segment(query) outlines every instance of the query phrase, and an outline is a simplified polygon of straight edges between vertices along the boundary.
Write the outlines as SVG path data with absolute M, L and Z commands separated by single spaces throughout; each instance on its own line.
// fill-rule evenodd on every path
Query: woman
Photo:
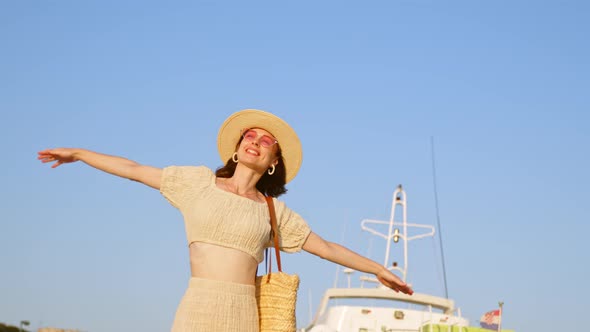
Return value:
M 49 149 L 40 152 L 38 157 L 43 163 L 54 162 L 52 168 L 68 163 L 80 161 L 105 172 L 139 182 L 159 190 L 170 203 L 181 211 L 184 217 L 190 255 L 191 277 L 188 288 L 177 310 L 172 332 L 197 331 L 229 331 L 258 332 L 258 321 L 254 283 L 258 264 L 263 261 L 263 250 L 270 245 L 269 211 L 264 195 L 273 197 L 278 224 L 281 250 L 289 252 L 305 251 L 356 270 L 374 274 L 380 282 L 396 291 L 412 294 L 412 289 L 384 267 L 337 244 L 326 241 L 311 231 L 306 221 L 275 198 L 286 192 L 285 184 L 294 178 L 300 167 L 302 154 L 300 142 L 295 132 L 286 122 L 272 114 L 257 110 L 243 110 L 228 117 L 218 132 L 218 151 L 225 165 L 214 173 L 204 166 L 171 166 L 163 169 L 142 165 L 127 159 L 97 153 L 82 149 L 68 148 Z

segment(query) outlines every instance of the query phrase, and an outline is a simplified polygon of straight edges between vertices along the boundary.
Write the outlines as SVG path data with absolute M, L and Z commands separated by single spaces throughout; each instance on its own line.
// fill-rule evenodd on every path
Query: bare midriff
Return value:
M 189 245 L 191 273 L 192 277 L 224 281 L 243 284 L 253 285 L 255 280 L 256 271 L 258 264 L 254 257 L 242 251 L 236 249 L 200 242 L 194 242 Z

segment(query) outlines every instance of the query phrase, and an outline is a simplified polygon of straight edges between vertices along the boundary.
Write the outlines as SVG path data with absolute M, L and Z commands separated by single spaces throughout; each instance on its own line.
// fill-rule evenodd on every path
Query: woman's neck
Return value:
M 220 179 L 219 183 L 221 188 L 226 191 L 233 193 L 237 195 L 249 198 L 258 201 L 264 201 L 264 195 L 261 194 L 256 187 L 256 185 L 261 176 L 257 173 L 247 170 L 243 170 L 239 171 L 236 167 L 236 170 L 233 176 L 229 178 Z

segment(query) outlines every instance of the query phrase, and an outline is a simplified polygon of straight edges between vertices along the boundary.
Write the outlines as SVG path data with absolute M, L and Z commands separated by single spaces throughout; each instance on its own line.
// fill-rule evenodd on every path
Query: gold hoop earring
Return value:
M 237 152 L 233 152 L 235 153 L 232 155 L 232 160 L 234 163 L 238 163 L 238 156 Z
M 268 173 L 269 175 L 273 175 L 275 171 L 275 165 L 273 164 L 269 170 L 268 168 Z

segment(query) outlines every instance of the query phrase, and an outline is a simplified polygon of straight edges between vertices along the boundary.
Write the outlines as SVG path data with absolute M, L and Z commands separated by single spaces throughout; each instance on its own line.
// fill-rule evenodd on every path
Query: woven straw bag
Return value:
M 300 280 L 298 275 L 290 275 L 282 272 L 278 241 L 278 235 L 276 217 L 272 198 L 266 197 L 271 218 L 271 225 L 273 234 L 275 251 L 277 262 L 279 272 L 271 272 L 271 265 L 269 257 L 267 256 L 268 269 L 267 274 L 256 277 L 256 296 L 258 308 L 260 332 L 296 332 L 296 320 L 295 311 L 297 296 L 297 292 Z

